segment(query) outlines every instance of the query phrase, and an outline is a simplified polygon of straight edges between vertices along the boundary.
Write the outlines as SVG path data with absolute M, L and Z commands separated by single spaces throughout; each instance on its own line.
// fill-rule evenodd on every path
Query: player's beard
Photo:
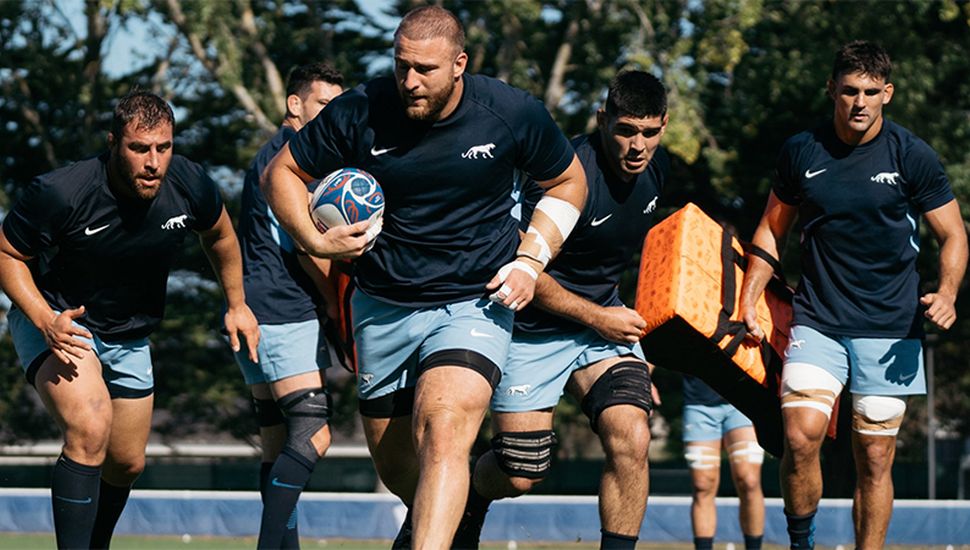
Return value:
M 112 160 L 114 176 L 121 185 L 121 192 L 128 197 L 148 201 L 153 200 L 158 194 L 164 181 L 166 171 L 161 170 L 153 174 L 141 173 L 118 155 L 112 154 Z M 140 178 L 151 178 L 145 181 Z
M 455 80 L 449 80 L 447 86 L 436 93 L 429 93 L 424 96 L 425 103 L 422 107 L 413 104 L 405 91 L 400 91 L 405 108 L 406 114 L 410 119 L 417 121 L 436 121 L 441 113 L 444 109 L 455 90 L 456 84 Z

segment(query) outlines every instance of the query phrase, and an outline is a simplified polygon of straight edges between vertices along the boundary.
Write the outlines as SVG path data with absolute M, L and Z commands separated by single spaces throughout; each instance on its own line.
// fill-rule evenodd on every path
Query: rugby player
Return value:
M 593 431 L 598 435 L 607 458 L 600 485 L 601 548 L 635 548 L 647 503 L 649 430 L 648 419 L 652 406 L 650 371 L 638 343 L 646 324 L 639 314 L 621 303 L 617 287 L 621 276 L 641 249 L 668 177 L 669 157 L 660 144 L 668 120 L 665 88 L 657 78 L 640 70 L 619 74 L 610 84 L 606 105 L 597 112 L 597 131 L 572 140 L 586 174 L 590 193 L 577 225 L 561 251 L 537 282 L 534 303 L 516 315 L 514 335 L 505 371 L 491 402 L 495 432 L 491 449 L 477 461 L 466 517 L 458 536 L 459 548 L 477 547 L 478 534 L 489 501 L 524 494 L 547 475 L 556 440 L 553 425 L 553 410 L 565 388 L 579 401 Z M 523 193 L 523 220 L 527 225 L 540 188 L 527 184 Z
M 37 177 L 4 220 L 0 234 L 0 285 L 15 305 L 7 316 L 13 341 L 25 373 L 63 433 L 64 447 L 54 467 L 51 493 L 56 540 L 59 548 L 107 548 L 115 525 L 127 501 L 131 485 L 143 470 L 153 404 L 153 374 L 148 338 L 163 316 L 167 279 L 173 258 L 190 232 L 197 233 L 225 293 L 228 306 L 225 323 L 233 350 L 240 351 L 240 335 L 245 340 L 250 358 L 255 361 L 259 335 L 256 319 L 245 303 L 239 245 L 217 187 L 201 166 L 173 153 L 174 114 L 162 97 L 136 90 L 119 100 L 115 109 L 105 153 Z
M 967 262 L 967 237 L 959 208 L 935 151 L 908 130 L 884 118 L 883 110 L 893 97 L 890 57 L 883 48 L 869 41 L 849 42 L 837 52 L 827 90 L 835 105 L 832 120 L 790 138 L 782 147 L 777 166 L 777 177 L 752 242 L 777 258 L 781 242 L 797 216 L 800 220 L 801 280 L 794 298 L 794 317 L 782 377 L 782 398 L 785 450 L 781 465 L 781 483 L 792 548 L 814 547 L 814 518 L 822 492 L 819 454 L 835 398 L 849 383 L 853 421 L 853 452 L 858 476 L 853 511 L 857 548 L 882 548 L 893 505 L 892 467 L 898 430 L 906 408 L 906 396 L 926 393 L 921 346 L 924 318 L 946 331 L 957 319 L 954 304 Z M 750 257 L 739 309 L 752 336 L 763 339 L 754 307 L 773 271 L 764 259 Z M 916 259 L 920 248 L 918 219 L 922 215 L 939 244 L 939 279 L 935 290 L 920 296 Z
M 538 99 L 494 79 L 465 73 L 464 31 L 456 16 L 438 6 L 424 6 L 407 13 L 394 34 L 394 77 L 377 78 L 341 95 L 282 149 L 269 166 L 262 184 L 266 197 L 285 230 L 312 255 L 339 255 L 338 245 L 316 229 L 307 215 L 306 182 L 348 165 L 370 171 L 382 185 L 386 201 L 383 230 L 372 250 L 357 260 L 352 310 L 357 357 L 360 410 L 370 451 L 382 482 L 411 509 L 396 543 L 397 547 L 448 548 L 462 514 L 469 483 L 468 455 L 507 357 L 514 311 L 530 302 L 537 277 L 573 228 L 586 196 L 585 176 L 572 148 Z M 521 245 L 516 220 L 511 217 L 513 184 L 521 172 L 533 177 L 545 191 Z
M 235 354 L 245 380 L 250 387 L 260 431 L 262 454 L 260 485 L 263 507 L 258 548 L 299 548 L 299 540 L 296 516 L 296 503 L 318 460 L 330 444 L 330 431 L 327 425 L 330 407 L 324 372 L 330 365 L 329 349 L 323 334 L 328 309 L 334 309 L 335 300 L 326 281 L 330 260 L 315 258 L 299 250 L 279 224 L 267 205 L 259 186 L 260 175 L 280 148 L 342 91 L 343 76 L 326 63 L 316 63 L 295 68 L 287 79 L 285 117 L 276 135 L 259 150 L 245 176 L 239 226 L 247 302 L 258 320 L 260 329 L 259 362 L 254 362 L 243 352 Z
M 692 494 L 691 516 L 695 550 L 712 550 L 717 521 L 717 513 L 715 500 L 720 482 L 721 450 L 727 450 L 731 474 L 739 499 L 739 517 L 746 550 L 761 549 L 764 530 L 764 498 L 761 485 L 761 468 L 765 452 L 758 444 L 752 422 L 700 379 L 686 374 L 683 383 L 684 410 L 683 415 L 683 437 L 686 459 L 691 472 Z

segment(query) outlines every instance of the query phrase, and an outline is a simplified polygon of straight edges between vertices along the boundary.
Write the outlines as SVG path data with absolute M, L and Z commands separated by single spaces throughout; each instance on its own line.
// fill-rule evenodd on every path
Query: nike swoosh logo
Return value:
M 275 486 L 289 489 L 293 489 L 302 490 L 303 487 L 298 485 L 290 484 L 282 482 L 275 476 L 270 483 Z
M 495 337 L 491 334 L 483 332 L 481 332 L 476 329 L 471 329 L 470 334 L 474 337 L 488 338 L 492 338 Z
M 92 497 L 87 497 L 84 499 L 74 499 L 57 495 L 55 498 L 59 500 L 64 501 L 69 503 L 86 505 L 92 503 Z
M 594 227 L 601 225 L 603 223 L 612 217 L 612 213 L 600 219 L 595 219 L 591 221 L 590 225 Z
M 827 169 L 823 169 L 813 172 L 809 170 L 806 170 L 805 175 L 805 179 L 810 179 L 822 173 L 827 171 Z
M 386 148 L 382 149 L 377 149 L 376 147 L 372 147 L 371 151 L 370 151 L 372 156 L 379 156 L 399 148 L 395 146 L 395 147 Z
M 106 224 L 106 225 L 93 229 L 89 227 L 84 230 L 85 235 L 90 236 L 100 232 L 106 229 L 110 226 L 110 224 Z
M 900 382 L 907 383 L 911 380 L 913 380 L 915 377 L 917 373 L 913 372 L 907 375 L 901 375 L 899 378 Z

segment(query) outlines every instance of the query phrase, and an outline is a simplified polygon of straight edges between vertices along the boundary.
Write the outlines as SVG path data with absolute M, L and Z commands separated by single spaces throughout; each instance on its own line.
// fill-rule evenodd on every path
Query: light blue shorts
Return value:
M 752 422 L 732 405 L 726 404 L 714 405 L 685 404 L 683 414 L 683 442 L 711 441 L 721 440 L 729 432 L 736 429 L 752 426 Z
M 645 361 L 643 353 L 639 345 L 615 343 L 604 339 L 592 328 L 563 335 L 534 335 L 514 334 L 502 379 L 494 392 L 491 404 L 492 410 L 498 412 L 525 412 L 551 408 L 557 404 L 572 373 L 606 359 L 623 356 L 633 356 Z
M 105 342 L 95 335 L 93 339 L 74 337 L 89 344 L 102 364 L 102 375 L 111 398 L 142 398 L 152 394 L 154 386 L 153 371 L 148 338 L 111 342 Z M 52 354 L 43 335 L 18 308 L 12 307 L 8 314 L 8 323 L 14 345 L 29 384 L 34 385 L 36 374 L 43 362 Z M 87 328 L 75 321 L 77 327 Z
M 257 351 L 259 363 L 255 364 L 249 359 L 247 346 L 242 341 L 240 351 L 234 354 L 247 385 L 275 382 L 295 375 L 327 369 L 331 365 L 328 346 L 323 331 L 324 326 L 317 318 L 306 321 L 273 325 L 259 325 L 260 339 Z
M 921 339 L 871 338 L 846 337 L 827 335 L 809 327 L 796 325 L 791 328 L 789 344 L 785 354 L 785 368 L 799 363 L 814 365 L 830 373 L 844 386 L 848 380 L 850 392 L 855 394 L 888 396 L 899 395 L 921 395 L 926 393 Z
M 358 395 L 361 400 L 370 400 L 385 396 L 399 390 L 415 386 L 419 366 L 434 353 L 452 350 L 475 352 L 492 362 L 500 371 L 504 370 L 513 324 L 513 312 L 482 297 L 445 305 L 422 308 L 400 306 L 378 300 L 357 289 L 353 295 L 351 305 L 358 366 Z

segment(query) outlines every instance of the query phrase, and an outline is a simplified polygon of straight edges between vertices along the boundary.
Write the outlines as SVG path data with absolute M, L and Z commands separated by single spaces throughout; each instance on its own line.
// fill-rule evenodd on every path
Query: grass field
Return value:
M 230 538 L 222 537 L 152 537 L 116 536 L 111 545 L 114 550 L 136 549 L 154 550 L 225 549 L 255 548 L 257 540 L 253 537 Z M 303 539 L 300 544 L 304 550 L 340 549 L 347 550 L 387 550 L 390 546 L 390 541 L 375 540 L 369 541 L 338 539 L 317 540 L 313 539 Z M 581 550 L 598 548 L 598 543 L 527 543 L 503 542 L 482 544 L 481 550 L 543 550 L 560 549 Z M 49 534 L 0 534 L 0 549 L 48 549 L 54 546 L 53 536 Z M 639 548 L 655 550 L 690 550 L 694 547 L 690 544 L 674 544 L 640 543 Z M 970 550 L 970 546 L 951 547 L 935 546 L 898 546 L 886 546 L 890 550 L 914 550 L 921 549 L 958 550 Z M 781 550 L 782 546 L 766 545 L 764 550 Z M 723 543 L 715 543 L 715 549 L 723 550 L 728 546 Z M 744 545 L 736 545 L 735 548 L 742 549 Z M 818 550 L 823 550 L 827 547 L 818 546 Z

